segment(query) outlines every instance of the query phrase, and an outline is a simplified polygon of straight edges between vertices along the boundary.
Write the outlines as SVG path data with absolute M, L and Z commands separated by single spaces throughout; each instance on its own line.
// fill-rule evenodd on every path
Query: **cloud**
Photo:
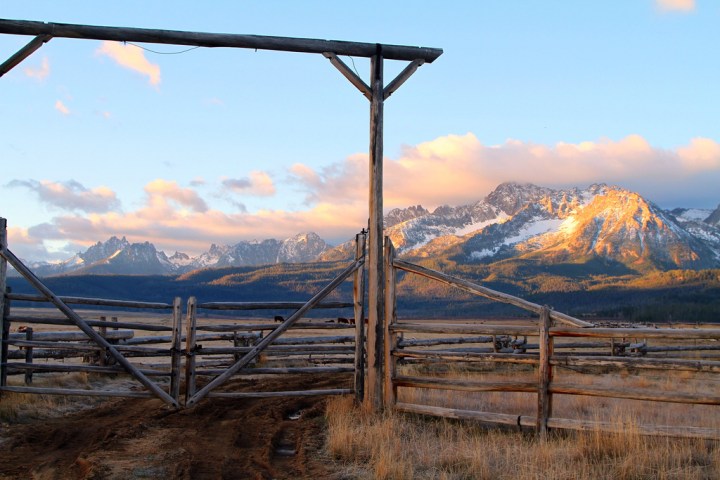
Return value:
M 124 44 L 119 42 L 103 41 L 96 53 L 108 56 L 121 66 L 129 69 L 148 77 L 150 84 L 156 86 L 160 84 L 161 78 L 160 66 L 152 63 L 147 60 L 142 49 L 134 45 Z
M 31 78 L 34 78 L 40 81 L 44 80 L 50 73 L 50 68 L 49 61 L 47 57 L 43 57 L 40 67 L 36 68 L 29 67 L 24 70 L 25 75 Z
M 252 171 L 248 177 L 236 179 L 228 178 L 222 180 L 222 186 L 226 189 L 236 194 L 251 196 L 273 196 L 276 192 L 276 188 L 270 175 L 265 172 L 259 171 Z
M 696 0 L 656 0 L 656 6 L 662 11 L 668 12 L 671 11 L 690 12 L 695 10 L 696 6 Z
M 619 140 L 603 139 L 575 143 L 561 142 L 554 145 L 544 145 L 510 139 L 499 145 L 483 145 L 474 134 L 448 135 L 413 146 L 406 146 L 396 158 L 385 157 L 384 210 L 420 204 L 430 209 L 444 204 L 457 205 L 473 203 L 483 198 L 504 181 L 528 182 L 550 187 L 584 186 L 603 182 L 628 188 L 665 207 L 714 207 L 719 201 L 717 187 L 720 182 L 720 143 L 708 138 L 695 138 L 679 148 L 665 149 L 654 147 L 640 135 L 630 135 Z M 126 235 L 130 241 L 151 241 L 158 249 L 198 254 L 207 249 L 211 243 L 234 244 L 241 240 L 289 237 L 299 232 L 312 230 L 334 244 L 347 240 L 367 224 L 368 213 L 367 154 L 356 154 L 334 164 L 317 169 L 298 163 L 288 169 L 290 182 L 278 184 L 298 190 L 305 196 L 306 208 L 300 211 L 276 209 L 249 212 L 238 202 L 236 211 L 229 212 L 210 207 L 194 189 L 179 186 L 176 182 L 160 178 L 145 185 L 145 202 L 140 208 L 127 212 L 112 210 L 59 216 L 46 223 L 29 228 L 26 236 L 51 241 L 68 241 L 86 245 L 114 236 Z M 224 179 L 224 188 L 246 193 L 263 185 L 262 178 L 269 182 L 269 175 L 260 173 L 246 178 Z
M 151 182 L 145 186 L 145 191 L 147 195 L 147 205 L 145 209 L 145 213 L 152 213 L 152 217 L 162 218 L 162 215 L 173 211 L 175 205 L 179 206 L 185 211 L 203 213 L 207 211 L 208 207 L 205 201 L 192 189 L 180 187 L 177 182 L 158 179 Z
M 617 141 L 606 139 L 576 143 L 558 143 L 552 146 L 542 145 L 510 139 L 501 145 L 489 146 L 482 144 L 474 134 L 450 135 L 417 145 L 404 147 L 399 158 L 384 158 L 384 208 L 403 207 L 420 203 L 429 208 L 445 204 L 455 205 L 474 202 L 482 198 L 499 184 L 508 181 L 528 182 L 549 186 L 579 186 L 603 182 L 639 189 L 652 200 L 661 201 L 683 194 L 687 199 L 698 194 L 692 181 L 699 175 L 708 177 L 720 176 L 720 145 L 712 139 L 695 138 L 686 146 L 671 151 L 653 147 L 640 135 L 630 135 Z M 355 203 L 359 199 L 367 199 L 367 155 L 355 155 L 333 165 L 316 170 L 302 164 L 295 164 L 289 170 L 292 181 L 304 191 L 308 205 Z
M 14 180 L 8 183 L 8 187 L 23 187 L 35 193 L 41 202 L 53 207 L 70 211 L 80 211 L 90 213 L 100 213 L 119 208 L 120 204 L 115 193 L 107 187 L 100 186 L 93 189 L 88 189 L 78 182 L 73 180 L 65 182 L 57 182 L 29 180 Z
M 69 109 L 61 100 L 57 100 L 55 104 L 55 109 L 57 110 L 64 115 L 68 115 L 71 113 Z

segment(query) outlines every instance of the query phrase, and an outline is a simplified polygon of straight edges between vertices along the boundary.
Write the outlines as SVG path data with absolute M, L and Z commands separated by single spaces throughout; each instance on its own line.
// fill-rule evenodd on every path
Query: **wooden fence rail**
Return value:
M 708 359 L 707 355 L 719 350 L 720 329 L 620 328 L 590 328 L 591 324 L 509 295 L 493 291 L 482 286 L 394 258 L 394 251 L 386 238 L 386 278 L 394 278 L 392 271 L 401 270 L 420 275 L 496 301 L 512 304 L 538 315 L 538 325 L 495 325 L 464 323 L 399 322 L 395 310 L 395 287 L 387 288 L 387 308 L 388 356 L 394 360 L 387 367 L 388 384 L 386 394 L 389 405 L 400 411 L 513 425 L 534 427 L 542 439 L 550 428 L 617 431 L 617 425 L 607 422 L 559 418 L 553 410 L 553 397 L 557 395 L 576 395 L 658 402 L 666 402 L 699 405 L 720 405 L 720 394 L 697 391 L 685 391 L 598 385 L 579 385 L 555 379 L 555 368 L 583 369 L 597 376 L 602 371 L 626 369 L 720 373 L 720 361 Z M 397 388 L 425 389 L 470 392 L 516 392 L 537 395 L 537 413 L 531 416 L 489 412 L 480 412 L 435 406 L 415 404 L 397 400 Z M 466 377 L 454 378 L 402 373 L 397 362 L 445 363 L 472 362 L 530 365 L 536 368 L 536 381 L 473 380 Z M 720 429 L 688 426 L 632 425 L 633 431 L 643 434 L 720 439 Z M 694 359 L 676 357 L 689 353 L 698 356 Z M 553 327 L 553 321 L 567 324 Z M 421 338 L 407 337 L 407 335 L 425 335 Z

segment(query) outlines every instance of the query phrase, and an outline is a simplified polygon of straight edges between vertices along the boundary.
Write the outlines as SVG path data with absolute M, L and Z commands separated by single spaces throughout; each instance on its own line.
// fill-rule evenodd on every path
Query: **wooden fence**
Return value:
M 720 349 L 720 329 L 680 328 L 590 328 L 591 324 L 522 299 L 491 290 L 476 284 L 397 259 L 391 241 L 386 237 L 385 268 L 387 293 L 386 367 L 385 404 L 401 411 L 511 425 L 534 427 L 543 438 L 550 428 L 615 431 L 623 428 L 612 422 L 565 418 L 553 409 L 553 397 L 559 395 L 578 395 L 657 402 L 669 402 L 697 405 L 720 405 L 720 392 L 685 391 L 605 385 L 582 385 L 555 379 L 556 368 L 580 369 L 595 375 L 631 370 L 720 374 L 720 361 L 713 360 Z M 478 323 L 398 322 L 396 303 L 397 271 L 420 275 L 486 298 L 514 305 L 537 316 L 537 325 L 490 325 Z M 398 401 L 398 388 L 470 392 L 522 392 L 536 395 L 536 415 L 527 415 L 476 411 Z M 488 381 L 402 373 L 407 363 L 434 364 L 443 363 L 456 365 L 462 362 L 496 365 L 529 365 L 535 368 L 535 381 L 516 381 L 509 374 L 507 379 Z M 633 430 L 641 434 L 720 439 L 720 429 L 691 426 L 633 425 Z
M 193 297 L 187 302 L 186 333 L 182 334 L 182 301 L 178 297 L 171 303 L 159 303 L 56 296 L 7 248 L 4 220 L 0 218 L 0 285 L 5 293 L 0 296 L 0 314 L 2 337 L 0 356 L 0 391 L 47 394 L 140 397 L 157 396 L 176 408 L 181 406 L 180 392 L 183 378 L 185 385 L 184 406 L 191 406 L 204 397 L 304 396 L 354 393 L 362 401 L 364 389 L 364 286 L 365 230 L 357 235 L 355 260 L 307 302 L 214 302 L 200 303 Z M 234 377 L 252 375 L 289 374 L 330 374 L 347 373 L 351 388 L 278 392 L 257 392 L 217 391 L 218 387 Z M 59 386 L 32 386 L 34 373 L 81 372 L 114 375 L 128 373 L 142 384 L 127 388 L 63 388 Z M 6 266 L 8 262 L 38 290 L 40 295 L 15 294 L 5 288 Z M 352 276 L 353 300 L 345 302 L 324 302 L 325 298 Z M 251 320 L 229 317 L 228 311 L 280 311 L 288 316 L 261 317 Z M 312 319 L 305 317 L 311 309 L 347 309 L 347 317 Z M 70 305 L 82 305 L 85 309 L 121 307 L 122 312 L 95 312 L 79 314 Z M 12 310 L 11 304 L 18 301 L 39 303 L 51 308 Z M 134 314 L 133 310 L 167 311 L 170 317 L 158 323 L 157 315 Z M 8 375 L 25 375 L 25 385 L 8 385 Z M 224 311 L 222 316 L 198 318 L 198 311 L 211 312 Z M 256 360 L 262 354 L 267 365 L 259 365 Z M 203 385 L 198 389 L 198 377 Z M 183 372 L 182 357 L 186 358 Z
M 59 316 L 54 309 L 22 309 L 17 313 L 11 308 L 12 302 L 22 301 L 47 306 L 49 300 L 44 296 L 7 293 L 4 297 L 1 362 L 0 367 L 0 391 L 65 395 L 149 397 L 154 396 L 153 392 L 133 389 L 70 389 L 58 387 L 32 387 L 33 373 L 74 372 L 114 375 L 128 372 L 108 351 L 106 347 L 95 342 L 69 319 Z M 118 321 L 119 314 L 101 315 L 96 319 L 85 319 L 85 323 L 126 359 L 133 359 L 133 367 L 147 377 L 152 377 L 154 384 L 168 383 L 166 392 L 173 400 L 178 401 L 181 376 L 181 314 L 179 297 L 171 303 L 142 302 L 72 297 L 57 297 L 66 305 L 82 305 L 86 307 L 119 307 L 125 309 L 122 313 L 129 321 Z M 146 322 L 132 310 L 167 312 L 168 317 L 166 322 Z M 26 386 L 9 386 L 7 380 L 8 375 L 24 374 Z M 146 332 L 160 333 L 149 337 Z M 22 325 L 18 329 L 12 325 Z

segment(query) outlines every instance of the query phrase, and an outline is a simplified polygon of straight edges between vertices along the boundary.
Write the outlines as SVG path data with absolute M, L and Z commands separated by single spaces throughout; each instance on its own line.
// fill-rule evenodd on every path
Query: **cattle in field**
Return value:
M 356 318 L 349 318 L 348 320 L 350 325 L 354 325 L 356 324 L 355 319 Z
M 281 323 L 285 321 L 284 317 L 280 315 L 276 315 L 274 318 L 274 321 L 277 322 Z
M 348 318 L 342 317 L 338 317 L 337 322 L 337 323 L 342 324 L 349 324 L 350 322 Z

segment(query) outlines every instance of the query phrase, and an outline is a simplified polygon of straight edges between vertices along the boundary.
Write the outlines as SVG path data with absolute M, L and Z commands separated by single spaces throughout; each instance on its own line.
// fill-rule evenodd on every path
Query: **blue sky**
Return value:
M 663 207 L 716 207 L 720 201 L 720 63 L 718 59 L 720 4 L 711 0 L 516 1 L 365 2 L 362 8 L 338 1 L 75 2 L 2 0 L 0 18 L 101 25 L 302 37 L 437 47 L 445 52 L 435 63 L 424 66 L 387 101 L 385 108 L 385 207 L 390 208 L 420 204 L 429 207 L 478 201 L 502 181 L 520 181 L 560 187 L 605 182 L 635 190 Z M 367 217 L 368 101 L 320 55 L 228 49 L 197 49 L 174 55 L 157 54 L 129 45 L 55 38 L 0 80 L 0 158 L 4 173 L 0 186 L 0 216 L 8 218 L 11 250 L 25 259 L 61 259 L 113 235 L 154 242 L 159 249 L 197 254 L 214 243 L 233 244 L 240 240 L 286 237 L 302 231 L 315 231 L 331 242 L 341 242 L 363 227 Z M 0 35 L 0 57 L 4 60 L 29 41 L 29 37 Z M 342 58 L 367 81 L 370 63 L 364 58 Z M 141 45 L 161 53 L 181 52 L 186 46 Z M 404 63 L 387 61 L 386 82 L 404 67 Z

